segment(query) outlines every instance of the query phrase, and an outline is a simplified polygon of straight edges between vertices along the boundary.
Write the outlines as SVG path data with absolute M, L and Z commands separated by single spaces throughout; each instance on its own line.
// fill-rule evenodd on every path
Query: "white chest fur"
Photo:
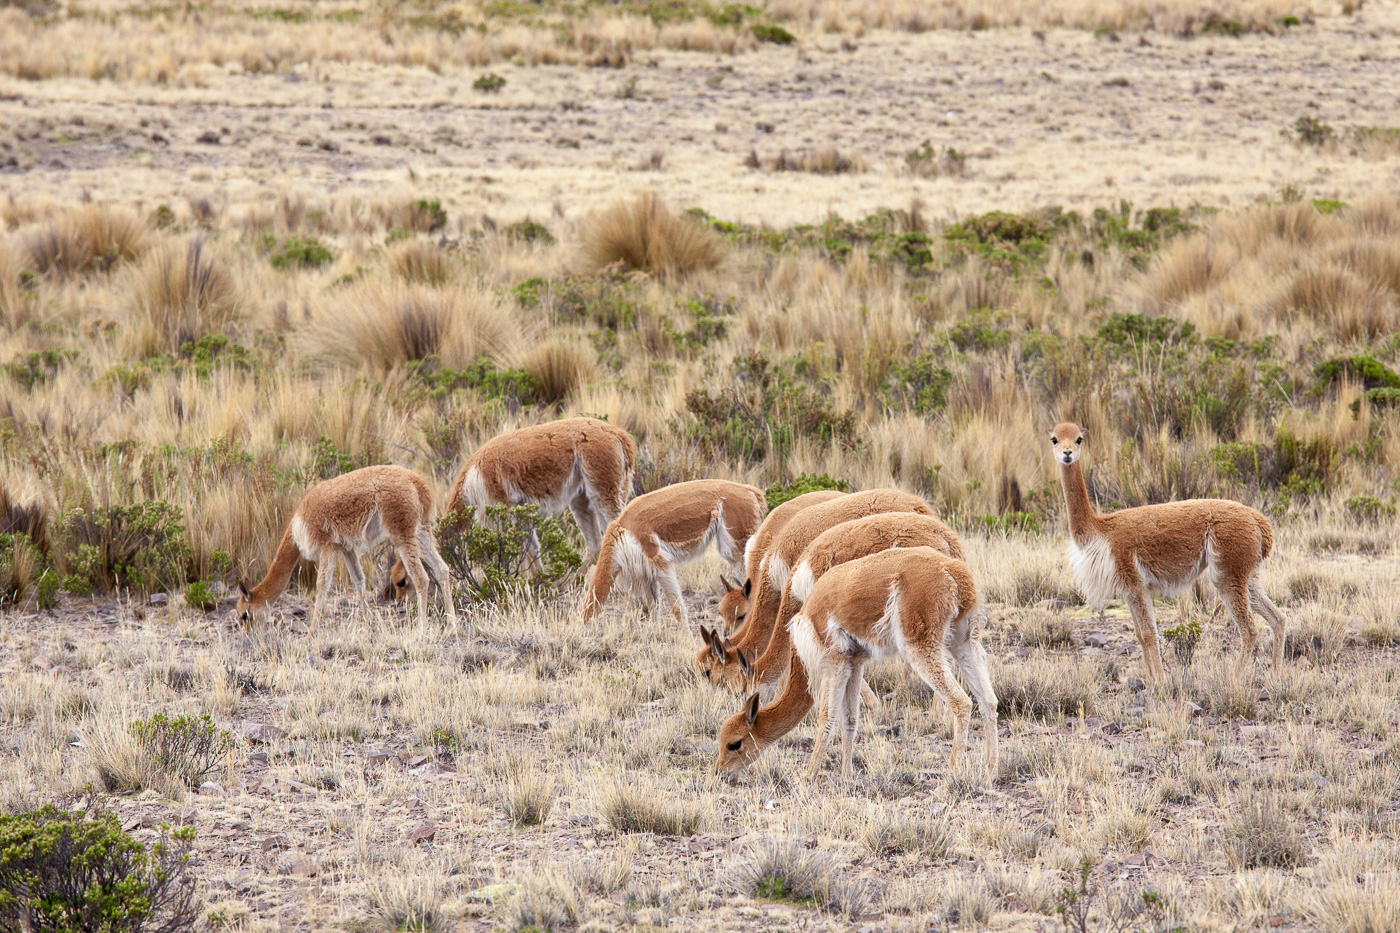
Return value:
M 1095 536 L 1081 546 L 1071 538 L 1067 549 L 1069 562 L 1076 585 L 1086 600 L 1097 609 L 1101 609 L 1111 600 L 1118 596 L 1117 572 L 1109 543 L 1103 536 Z

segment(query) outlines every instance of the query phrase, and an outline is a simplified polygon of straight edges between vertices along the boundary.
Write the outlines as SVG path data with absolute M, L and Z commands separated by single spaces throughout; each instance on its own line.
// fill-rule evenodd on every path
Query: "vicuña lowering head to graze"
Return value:
M 636 443 L 627 431 L 594 418 L 581 417 L 550 422 L 506 432 L 486 442 L 468 459 L 455 480 L 448 499 L 447 515 L 466 509 L 470 522 L 482 507 L 497 504 L 538 506 L 542 514 L 551 515 L 570 510 L 585 541 L 584 564 L 597 557 L 606 528 L 622 511 L 631 493 L 636 459 Z M 390 587 L 396 594 L 404 594 L 410 581 L 400 560 L 390 571 Z M 532 558 L 538 558 L 539 544 L 533 533 L 528 545 Z
M 928 547 L 958 560 L 964 559 L 960 541 L 956 533 L 939 519 L 926 515 L 910 513 L 885 513 L 839 524 L 820 534 L 803 552 L 783 591 L 771 637 L 766 648 L 758 659 L 750 664 L 741 653 L 742 681 L 731 685 L 745 694 L 775 686 L 788 670 L 791 641 L 789 625 L 819 580 L 830 570 L 847 562 L 894 548 Z M 723 674 L 732 678 L 733 668 L 726 668 Z
M 732 634 L 739 624 L 743 622 L 749 610 L 754 581 L 758 578 L 763 560 L 776 537 L 798 513 L 811 506 L 823 503 L 847 494 L 836 490 L 818 490 L 794 497 L 770 511 L 755 535 L 750 538 L 745 550 L 745 565 L 747 577 L 741 584 L 722 579 L 725 591 L 720 600 L 717 610 L 725 626 L 725 634 Z M 707 631 L 702 626 L 702 638 L 708 639 Z
M 1258 570 L 1272 550 L 1273 535 L 1270 522 L 1261 512 L 1231 500 L 1199 499 L 1137 507 L 1098 515 L 1091 506 L 1079 460 L 1086 434 L 1080 427 L 1067 421 L 1048 431 L 1054 460 L 1060 469 L 1070 527 L 1069 561 L 1078 589 L 1092 605 L 1100 608 L 1116 597 L 1127 602 L 1144 655 L 1149 680 L 1159 684 L 1164 677 L 1152 597 L 1156 595 L 1175 595 L 1187 589 L 1205 570 L 1234 619 L 1244 641 L 1235 674 L 1244 676 L 1257 637 L 1251 612 L 1258 612 L 1274 630 L 1273 661 L 1276 670 L 1282 663 L 1286 623 L 1282 614 L 1263 591 Z
M 716 768 L 720 773 L 734 772 L 751 764 L 763 750 L 797 726 L 818 699 L 818 730 L 807 774 L 815 775 L 832 730 L 839 720 L 842 728 L 842 777 L 850 777 L 854 741 L 859 722 L 863 665 L 870 660 L 900 655 L 953 710 L 956 724 L 948 768 L 955 768 L 969 733 L 972 703 L 956 681 L 949 663 L 950 654 L 976 698 L 983 716 L 988 774 L 995 774 L 998 765 L 997 702 L 979 635 L 983 614 L 972 575 L 966 564 L 928 547 L 891 549 L 836 566 L 817 581 L 802 609 L 793 619 L 789 671 L 784 690 L 773 703 L 763 707 L 757 692 L 748 698 L 742 711 L 730 717 L 720 728 Z
M 409 469 L 388 465 L 365 467 L 312 486 L 297 505 L 266 576 L 251 590 L 241 581 L 236 613 L 245 624 L 265 614 L 286 588 L 300 556 L 317 563 L 318 581 L 312 620 L 321 617 L 338 560 L 344 562 L 357 597 L 368 604 L 360 556 L 387 536 L 398 554 L 417 590 L 420 616 L 426 618 L 430 575 L 424 568 L 425 560 L 431 571 L 431 579 L 442 591 L 447 614 L 456 629 L 457 617 L 452 597 L 450 574 L 433 538 L 434 496 L 427 479 Z
M 696 658 L 697 669 L 713 683 L 725 683 L 741 676 L 743 669 L 765 651 L 772 634 L 781 598 L 792 568 L 808 545 L 821 533 L 838 524 L 874 514 L 898 512 L 932 515 L 932 510 L 920 496 L 893 489 L 875 489 L 845 495 L 807 507 L 797 513 L 775 537 L 762 562 L 758 579 L 755 583 L 748 616 L 731 641 L 716 632 L 701 632 L 705 647 Z
M 581 610 L 584 620 L 592 618 L 607 600 L 615 579 L 620 576 L 632 591 L 654 604 L 664 599 L 678 622 L 686 623 L 686 612 L 675 568 L 702 557 L 711 542 L 737 574 L 745 574 L 743 555 L 748 541 L 760 527 L 766 508 L 763 492 L 755 487 L 724 480 L 699 480 L 672 485 L 635 498 L 608 527 Z

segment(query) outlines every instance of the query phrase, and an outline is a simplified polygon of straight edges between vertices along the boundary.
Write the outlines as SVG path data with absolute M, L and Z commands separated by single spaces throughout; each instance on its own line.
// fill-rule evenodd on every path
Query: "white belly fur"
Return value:
M 1117 572 L 1109 543 L 1104 537 L 1097 536 L 1092 538 L 1082 547 L 1072 540 L 1068 544 L 1067 552 L 1071 570 L 1077 587 L 1086 600 L 1096 609 L 1101 609 L 1111 600 L 1119 595 Z

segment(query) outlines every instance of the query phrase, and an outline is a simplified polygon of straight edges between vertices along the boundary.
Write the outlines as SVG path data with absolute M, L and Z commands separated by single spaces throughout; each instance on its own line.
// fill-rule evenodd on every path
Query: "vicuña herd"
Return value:
M 701 558 L 712 545 L 732 569 L 717 609 L 722 628 L 699 625 L 698 669 L 707 680 L 748 697 L 720 731 L 716 768 L 725 773 L 743 768 L 818 706 L 818 734 L 808 772 L 815 775 L 832 732 L 842 729 L 842 774 L 849 777 L 861 706 L 880 704 L 862 677 L 868 661 L 899 656 L 953 709 L 955 724 L 950 769 L 968 738 L 973 703 L 952 673 L 958 670 L 982 713 L 988 772 L 997 771 L 997 705 L 980 633 L 986 613 L 957 535 L 916 495 L 893 489 L 809 492 L 768 511 L 763 492 L 750 485 L 714 479 L 678 483 L 632 498 L 637 445 L 627 432 L 594 418 L 572 418 L 507 432 L 482 445 L 466 462 L 450 490 L 447 513 L 453 523 L 484 521 L 483 506 L 535 504 L 546 516 L 571 511 L 585 543 L 585 564 L 596 562 L 579 611 L 584 620 L 596 616 L 617 582 L 684 626 L 688 616 L 676 568 Z M 1132 616 L 1150 682 L 1164 679 L 1152 596 L 1178 594 L 1207 572 L 1243 637 L 1235 675 L 1246 676 L 1256 638 L 1254 612 L 1273 627 L 1273 666 L 1282 662 L 1286 620 L 1261 588 L 1260 567 L 1273 546 L 1272 528 L 1264 514 L 1234 501 L 1201 499 L 1096 513 L 1079 464 L 1086 432 L 1071 422 L 1049 431 L 1052 455 L 1061 472 L 1071 536 L 1067 556 L 1077 587 L 1095 607 L 1121 598 Z M 313 621 L 323 615 L 337 560 L 344 563 L 358 600 L 367 601 L 362 556 L 386 537 L 398 555 L 389 576 L 392 593 L 415 592 L 420 616 L 427 617 L 429 588 L 439 589 L 454 630 L 457 622 L 449 571 L 434 538 L 435 503 L 427 478 L 398 466 L 371 466 L 319 483 L 298 503 L 265 578 L 251 588 L 241 583 L 236 613 L 245 624 L 266 616 L 271 603 L 285 590 L 300 557 L 317 563 L 318 579 Z M 532 534 L 528 547 L 532 562 L 539 559 L 539 542 Z

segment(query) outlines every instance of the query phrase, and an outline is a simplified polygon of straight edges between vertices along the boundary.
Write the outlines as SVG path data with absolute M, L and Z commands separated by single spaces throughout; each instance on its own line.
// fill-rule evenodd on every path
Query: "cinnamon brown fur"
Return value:
M 809 777 L 815 774 L 834 726 L 842 724 L 842 775 L 849 778 L 859 717 L 861 672 L 866 661 L 899 655 L 954 711 L 955 725 L 949 769 L 956 768 L 969 732 L 972 702 L 953 677 L 949 654 L 975 695 L 983 717 L 988 774 L 995 775 L 998 763 L 997 704 L 979 635 L 983 614 L 972 575 L 966 564 L 928 547 L 891 549 L 835 566 L 818 581 L 793 624 L 790 670 L 784 689 L 773 703 L 762 707 L 757 692 L 720 727 L 716 770 L 729 773 L 747 766 L 767 747 L 799 724 L 816 700 L 820 702 L 817 739 L 809 766 Z
M 763 491 L 751 486 L 723 480 L 699 480 L 672 485 L 635 498 L 609 526 L 603 538 L 596 567 L 580 610 L 584 619 L 592 618 L 606 601 L 616 578 L 621 575 L 632 590 L 658 604 L 663 598 L 679 623 L 685 624 L 686 613 L 675 568 L 701 557 L 712 541 L 737 573 L 742 573 L 744 549 L 761 524 L 766 508 Z
M 1137 507 L 1098 515 L 1090 503 L 1079 460 L 1085 433 L 1074 423 L 1061 423 L 1049 432 L 1054 459 L 1060 468 L 1072 538 L 1069 547 L 1070 564 L 1079 588 L 1089 602 L 1100 607 L 1111 599 L 1122 598 L 1128 605 L 1144 655 L 1149 680 L 1156 684 L 1164 679 L 1152 596 L 1179 594 L 1206 571 L 1240 630 L 1243 644 L 1235 675 L 1243 677 L 1257 637 L 1252 614 L 1257 611 L 1272 627 L 1274 669 L 1281 667 L 1286 629 L 1285 618 L 1263 591 L 1258 569 L 1272 550 L 1273 536 L 1269 520 L 1259 511 L 1232 500 L 1199 499 Z
M 806 508 L 793 517 L 775 538 L 763 561 L 751 598 L 751 606 L 746 620 L 732 639 L 711 638 L 695 660 L 699 672 L 714 683 L 723 683 L 740 674 L 743 666 L 763 653 L 772 634 L 783 590 L 792 569 L 808 545 L 821 533 L 840 523 L 876 514 L 896 512 L 933 515 L 932 509 L 918 496 L 895 489 L 875 489 L 850 494 Z
M 317 594 L 312 619 L 323 613 L 337 562 L 343 560 L 357 596 L 366 601 L 365 581 L 360 561 L 362 554 L 380 540 L 388 537 L 417 587 L 420 616 L 426 617 L 429 585 L 434 582 L 444 594 L 446 611 L 456 628 L 457 618 L 452 598 L 450 574 L 433 537 L 434 497 L 427 478 L 399 466 L 369 466 L 319 483 L 307 491 L 295 509 L 267 575 L 251 589 L 240 582 L 240 596 L 235 613 L 247 624 L 256 614 L 265 616 L 272 602 L 286 589 L 300 556 L 318 563 Z M 432 572 L 424 570 L 425 560 Z
M 636 460 L 636 444 L 629 432 L 594 418 L 576 417 L 509 431 L 486 442 L 466 461 L 453 483 L 447 505 L 448 516 L 465 507 L 470 522 L 479 508 L 495 504 L 517 505 L 534 504 L 547 516 L 570 510 L 585 541 L 584 566 L 596 557 L 606 528 L 621 512 L 631 494 Z M 404 594 L 408 581 L 400 561 L 390 570 L 390 592 Z M 537 557 L 538 543 L 532 535 L 529 546 Z

